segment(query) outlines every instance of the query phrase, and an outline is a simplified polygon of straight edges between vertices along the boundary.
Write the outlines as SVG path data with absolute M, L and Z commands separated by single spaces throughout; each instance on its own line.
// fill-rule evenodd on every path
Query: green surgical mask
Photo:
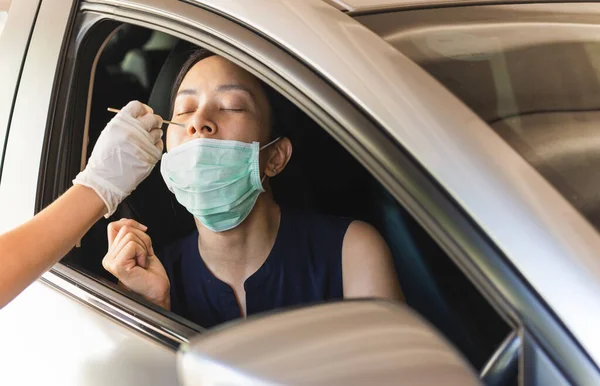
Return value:
M 186 142 L 162 156 L 161 173 L 167 186 L 175 195 L 178 201 L 207 228 L 214 232 L 222 232 L 236 227 L 243 222 L 252 210 L 260 193 L 264 192 L 259 169 L 259 152 L 279 140 L 279 138 L 260 148 L 258 142 L 249 143 L 227 140 L 200 138 Z

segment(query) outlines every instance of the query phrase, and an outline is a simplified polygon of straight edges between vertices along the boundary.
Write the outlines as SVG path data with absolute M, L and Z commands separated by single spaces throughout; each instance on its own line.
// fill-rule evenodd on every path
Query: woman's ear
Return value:
M 291 142 L 287 137 L 283 137 L 272 145 L 269 150 L 269 154 L 264 173 L 269 177 L 273 177 L 279 174 L 284 170 L 292 155 L 292 146 Z

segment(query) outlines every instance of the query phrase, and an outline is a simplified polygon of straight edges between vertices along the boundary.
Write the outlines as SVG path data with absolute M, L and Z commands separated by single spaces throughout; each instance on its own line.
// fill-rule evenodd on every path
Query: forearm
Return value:
M 56 201 L 21 226 L 0 236 L 0 293 L 0 308 L 9 302 L 25 288 L 65 255 L 90 228 L 97 221 L 106 213 L 106 207 L 103 201 L 92 189 L 77 185 L 72 187 Z

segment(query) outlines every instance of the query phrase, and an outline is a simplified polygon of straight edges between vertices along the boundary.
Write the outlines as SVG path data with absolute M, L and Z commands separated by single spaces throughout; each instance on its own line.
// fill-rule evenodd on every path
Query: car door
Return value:
M 32 39 L 32 47 L 37 47 L 24 71 L 23 79 L 32 79 L 19 92 L 14 121 L 16 130 L 11 130 L 6 162 L 11 168 L 0 187 L 0 203 L 11 215 L 7 227 L 25 220 L 67 188 L 72 176 L 56 165 L 79 166 L 79 159 L 63 160 L 58 141 L 71 130 L 84 130 L 88 87 L 78 87 L 89 81 L 92 67 L 79 63 L 81 57 L 93 63 L 93 56 L 85 50 L 86 37 L 93 28 L 116 20 L 159 30 L 211 48 L 247 66 L 307 111 L 358 159 L 416 217 L 446 250 L 519 335 L 526 324 L 537 333 L 555 335 L 554 341 L 542 341 L 543 349 L 552 353 L 552 363 L 565 358 L 559 373 L 567 372 L 572 380 L 582 376 L 598 376 L 593 366 L 547 306 L 530 288 L 503 253 L 516 259 L 522 252 L 505 247 L 500 251 L 472 218 L 485 203 L 457 200 L 468 192 L 452 190 L 472 176 L 456 177 L 456 170 L 472 170 L 469 154 L 453 151 L 464 145 L 453 136 L 464 128 L 487 130 L 485 126 L 434 80 L 378 37 L 336 9 L 320 1 L 271 1 L 269 14 L 260 8 L 268 2 L 239 3 L 227 1 L 205 1 L 192 4 L 175 1 L 134 1 L 120 2 L 96 0 L 78 4 L 44 1 Z M 65 384 L 171 384 L 175 382 L 175 349 L 202 330 L 152 307 L 63 264 L 59 264 L 6 308 L 0 318 L 8 344 L 3 346 L 17 358 L 35 348 L 35 361 L 47 363 L 38 373 L 26 372 L 26 365 L 13 358 L 3 376 L 19 385 L 50 379 Z M 493 179 L 482 176 L 487 169 L 474 173 L 480 183 L 495 186 Z M 570 367 L 572 361 L 579 362 L 579 375 Z M 493 225 L 477 217 L 484 230 Z M 512 344 L 500 348 L 512 354 Z M 447 158 L 435 153 L 444 147 Z M 492 358 L 491 364 L 497 367 L 502 363 Z M 492 162 L 484 157 L 477 162 Z M 453 167 L 444 164 L 451 158 Z M 535 238 L 529 248 L 537 246 Z
M 111 23 L 125 21 L 166 31 L 180 37 L 194 37 L 205 43 L 215 41 L 214 28 L 224 34 L 243 35 L 248 32 L 242 27 L 198 6 L 176 2 L 124 2 L 117 7 L 114 2 L 77 2 L 45 0 L 37 12 L 37 22 L 30 39 L 30 48 L 24 65 L 9 135 L 0 194 L 0 204 L 3 215 L 2 229 L 9 229 L 24 221 L 51 201 L 69 186 L 71 176 L 64 170 L 81 164 L 76 156 L 65 162 L 63 151 L 73 136 L 84 142 L 88 87 L 77 87 L 92 78 L 97 51 L 91 52 L 85 48 L 96 45 L 103 46 L 104 40 L 96 41 L 92 31 L 102 33 L 114 27 Z M 104 384 L 124 384 L 164 385 L 176 383 L 175 354 L 178 347 L 202 330 L 170 315 L 165 315 L 64 264 L 58 264 L 1 311 L 0 318 L 0 332 L 2 363 L 1 383 L 16 385 L 42 384 L 81 385 Z M 255 39 L 255 44 L 272 47 L 266 40 Z M 244 60 L 257 65 L 257 59 L 246 54 Z M 296 65 L 303 73 L 311 74 L 301 66 Z M 31 363 L 36 363 L 35 371 L 31 371 Z M 281 56 L 281 50 L 270 51 Z M 296 98 L 306 98 L 297 92 Z M 290 61 L 284 54 L 281 60 Z
M 216 9 L 274 41 L 327 80 L 383 127 L 419 165 L 427 170 L 427 175 L 443 187 L 442 194 L 414 206 L 424 194 L 422 190 L 407 192 L 406 187 L 393 191 L 433 233 L 443 228 L 438 210 L 447 214 L 446 221 L 454 226 L 445 232 L 447 236 L 463 226 L 464 234 L 445 238 L 446 246 L 452 244 L 465 251 L 473 248 L 476 238 L 487 246 L 465 260 L 463 266 L 502 308 L 510 304 L 517 334 L 537 340 L 540 357 L 551 356 L 543 365 L 555 366 L 558 383 L 564 375 L 574 383 L 587 382 L 587 376 L 598 377 L 597 365 L 589 357 L 597 348 L 589 329 L 596 317 L 581 318 L 580 303 L 563 302 L 564 298 L 551 284 L 558 274 L 564 275 L 564 280 L 573 284 L 571 295 L 592 303 L 597 302 L 598 277 L 589 277 L 590 272 L 597 273 L 596 257 L 600 239 L 588 223 L 532 168 L 501 140 L 475 115 L 417 66 L 369 31 L 360 28 L 342 14 L 320 2 L 279 2 L 272 4 L 268 14 L 250 6 L 241 7 L 226 1 L 198 1 L 198 3 Z M 393 179 L 399 183 L 409 168 L 385 151 L 386 142 L 364 123 L 347 125 L 347 134 L 361 140 L 352 153 L 365 157 L 384 157 L 370 164 L 373 174 L 399 173 Z M 322 106 L 331 107 L 327 98 L 320 99 L 313 85 L 299 80 L 295 83 Z M 540 261 L 530 258 L 532 250 L 544 258 L 545 270 L 540 269 Z M 276 69 L 291 80 L 290 66 L 281 66 Z M 352 140 L 336 132 L 342 142 L 352 148 Z M 523 367 L 534 374 L 537 366 L 533 363 Z M 348 118 L 351 114 L 338 113 L 331 116 Z M 540 204 L 546 209 L 543 215 L 539 212 Z M 458 247 L 467 238 L 472 242 Z M 536 377 L 524 375 L 534 383 Z M 451 214 L 450 206 L 458 210 Z
M 9 128 L 13 105 L 24 58 L 40 1 L 30 1 L 26 0 L 17 2 L 7 1 L 0 2 L 0 58 L 0 77 L 3 81 L 3 86 L 0 92 L 0 177 L 4 156 L 5 142 Z
M 57 277 L 51 274 L 51 279 L 35 282 L 15 300 L 0 311 L 0 384 L 7 385 L 109 385 L 168 385 L 177 383 L 174 348 L 140 335 L 133 328 L 125 327 L 118 318 L 107 317 L 60 291 L 52 283 Z M 7 98 L 10 102 L 15 101 L 14 110 L 3 104 L 0 108 L 0 121 L 6 122 L 6 113 L 12 113 L 8 135 L 0 193 L 0 225 L 4 231 L 31 217 L 35 210 L 42 151 L 51 116 L 59 111 L 49 111 L 55 92 L 54 87 L 57 71 L 62 65 L 65 45 L 74 20 L 76 1 L 43 1 L 38 10 L 38 1 L 19 0 L 13 3 L 0 45 L 0 73 L 4 81 L 0 96 L 4 98 L 6 92 L 14 90 L 20 74 L 18 93 Z M 110 314 L 111 304 L 95 299 L 95 303 Z M 5 66 L 5 59 L 9 59 L 18 71 L 10 74 Z M 29 38 L 30 41 L 23 67 L 17 66 L 23 58 L 24 49 Z M 1 49 L 9 46 L 5 38 L 11 38 L 12 51 Z M 28 36 L 35 16 L 35 29 Z M 74 284 L 71 291 L 78 291 Z
M 484 287 L 495 282 L 488 295 L 512 309 L 517 331 L 532 333 L 543 351 L 561 371 L 565 371 L 572 382 L 581 383 L 590 382 L 583 374 L 598 378 L 597 366 L 587 355 L 597 358 L 597 336 L 590 329 L 598 317 L 588 314 L 582 317 L 581 309 L 597 309 L 599 276 L 597 254 L 600 243 L 598 235 L 582 216 L 512 149 L 493 133 L 487 125 L 415 64 L 368 30 L 363 30 L 341 13 L 321 2 L 278 2 L 269 9 L 282 17 L 275 18 L 257 8 L 237 6 L 226 1 L 206 1 L 200 3 L 215 8 L 277 42 L 325 78 L 382 127 L 442 188 L 444 194 L 422 201 L 423 191 L 392 190 L 434 234 L 445 226 L 441 223 L 453 224 L 442 237 L 446 246 L 453 244 L 464 251 L 473 247 L 472 243 L 458 247 L 466 234 L 446 237 L 464 225 L 470 240 L 476 232 L 487 247 L 459 264 L 471 273 L 471 278 Z M 362 142 L 354 151 L 364 156 L 368 147 L 375 150 L 369 155 L 384 157 L 371 165 L 373 173 L 397 173 L 393 179 L 399 183 L 409 167 L 399 162 L 399 155 L 385 156 L 385 140 L 379 141 L 374 129 L 361 131 L 362 125 L 354 123 L 349 131 Z M 556 281 L 569 282 L 569 296 L 557 288 Z M 450 215 L 448 197 L 457 211 Z M 480 267 L 473 270 L 466 268 L 474 263 Z M 441 221 L 440 212 L 450 216 Z M 477 271 L 490 273 L 478 277 Z M 322 98 L 321 105 L 331 107 Z M 579 302 L 569 301 L 574 295 Z

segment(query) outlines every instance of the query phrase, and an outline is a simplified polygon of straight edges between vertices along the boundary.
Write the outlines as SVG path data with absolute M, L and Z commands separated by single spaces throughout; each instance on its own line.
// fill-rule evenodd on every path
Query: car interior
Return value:
M 287 110 L 287 121 L 282 123 L 281 129 L 294 145 L 294 155 L 284 172 L 272 181 L 274 194 L 280 205 L 363 220 L 375 226 L 381 233 L 391 248 L 397 272 L 407 303 L 439 329 L 469 360 L 476 368 L 481 369 L 511 329 L 447 255 L 417 222 L 352 155 L 300 109 L 289 102 L 287 106 L 276 106 Z M 101 131 L 114 114 L 107 112 L 108 107 L 122 108 L 129 100 L 139 100 L 149 104 L 157 114 L 168 120 L 171 89 L 179 69 L 195 46 L 160 32 L 125 24 L 112 36 L 99 57 L 94 77 L 87 148 L 83 153 L 89 155 Z M 106 228 L 109 222 L 124 218 L 132 218 L 146 225 L 156 250 L 191 232 L 195 226 L 192 217 L 175 199 L 165 186 L 158 165 L 146 180 L 122 203 L 114 215 L 95 224 L 81 242 L 62 262 L 115 288 L 115 278 L 103 269 L 101 262 L 107 250 Z
M 596 4 L 517 4 L 420 10 L 358 16 L 360 22 L 381 36 L 428 72 L 468 106 L 557 189 L 596 229 L 600 229 L 600 151 L 600 133 L 597 129 L 600 118 L 600 60 L 599 19 L 600 7 Z

